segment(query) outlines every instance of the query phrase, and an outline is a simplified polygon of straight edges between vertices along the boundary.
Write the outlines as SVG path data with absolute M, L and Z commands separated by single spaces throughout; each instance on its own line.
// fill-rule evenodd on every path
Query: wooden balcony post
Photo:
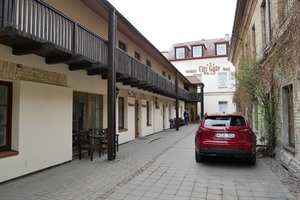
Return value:
M 108 150 L 107 157 L 108 155 L 108 160 L 112 160 L 115 159 L 116 155 L 115 139 L 116 137 L 116 78 L 115 61 L 115 57 L 116 35 L 116 17 L 115 10 L 111 10 L 109 14 L 108 41 L 109 39 L 108 52 L 108 67 L 107 88 L 107 102 L 108 106 L 107 110 L 108 130 L 107 136 L 108 142 Z
M 175 75 L 175 87 L 176 99 L 175 103 L 176 101 L 175 105 L 176 103 L 175 107 L 176 113 L 176 131 L 180 130 L 179 129 L 179 119 L 178 121 L 179 117 L 179 112 L 178 108 L 179 110 L 179 104 L 178 106 L 179 101 L 178 88 L 178 70 L 176 70 Z
M 0 10 L 1 13 L 2 11 L 2 23 L 0 27 L 3 26 L 1 27 L 5 27 L 9 25 L 9 16 L 11 16 L 12 9 L 11 11 L 10 8 L 11 10 L 11 6 L 9 6 L 9 2 L 8 0 L 4 0 L 1 2 L 0 3 L 2 3 L 2 8 L 4 9 Z

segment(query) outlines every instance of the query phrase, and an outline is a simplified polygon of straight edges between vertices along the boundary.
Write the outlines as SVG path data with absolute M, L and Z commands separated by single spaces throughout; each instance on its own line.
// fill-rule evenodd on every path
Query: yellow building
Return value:
M 202 97 L 191 83 L 129 22 L 106 0 L 99 1 L 83 0 L 65 0 L 61 1 L 53 0 L 0 0 L 0 157 L 0 182 L 14 178 L 72 160 L 75 146 L 73 139 L 78 131 L 83 130 L 107 128 L 109 144 L 113 144 L 114 136 L 119 134 L 119 144 L 166 129 L 170 127 L 169 120 L 180 116 L 184 110 L 186 102 L 200 102 Z M 114 145 L 108 147 L 108 160 L 114 159 L 116 151 Z

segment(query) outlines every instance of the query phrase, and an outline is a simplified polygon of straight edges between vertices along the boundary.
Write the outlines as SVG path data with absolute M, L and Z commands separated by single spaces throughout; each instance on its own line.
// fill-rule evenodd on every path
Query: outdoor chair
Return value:
M 102 134 L 106 136 L 105 138 L 107 139 L 103 139 L 101 142 L 103 153 L 104 155 L 104 150 L 107 150 L 108 146 L 107 133 L 107 129 L 100 129 L 99 132 L 100 136 Z M 118 145 L 119 147 L 118 142 L 118 136 L 120 135 L 116 134 L 115 145 L 116 145 L 116 149 L 118 152 Z
M 87 150 L 88 152 L 88 157 L 89 155 L 92 162 L 93 160 L 93 155 L 96 150 L 101 148 L 98 142 L 96 142 L 91 138 L 88 135 L 89 132 L 83 131 L 79 131 L 77 135 L 78 148 L 79 152 L 79 159 L 81 159 L 81 156 L 82 150 Z M 99 157 L 101 156 L 100 149 L 99 151 Z

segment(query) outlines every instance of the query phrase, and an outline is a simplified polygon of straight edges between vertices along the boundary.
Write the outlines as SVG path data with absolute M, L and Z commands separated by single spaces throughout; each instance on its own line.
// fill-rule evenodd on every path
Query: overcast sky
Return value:
M 168 50 L 174 42 L 175 43 L 193 41 L 204 39 L 212 39 L 225 37 L 225 33 L 231 36 L 236 4 L 236 0 L 107 0 L 121 13 L 154 45 L 161 51 Z

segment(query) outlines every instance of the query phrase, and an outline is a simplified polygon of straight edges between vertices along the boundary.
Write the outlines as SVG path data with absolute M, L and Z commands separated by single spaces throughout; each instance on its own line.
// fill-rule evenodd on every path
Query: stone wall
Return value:
M 9 62 L 0 60 L 0 78 L 3 78 L 13 80 L 22 80 L 36 82 L 54 85 L 65 86 L 67 85 L 67 76 L 64 74 L 62 74 L 41 69 L 34 68 L 27 66 L 19 64 Z

